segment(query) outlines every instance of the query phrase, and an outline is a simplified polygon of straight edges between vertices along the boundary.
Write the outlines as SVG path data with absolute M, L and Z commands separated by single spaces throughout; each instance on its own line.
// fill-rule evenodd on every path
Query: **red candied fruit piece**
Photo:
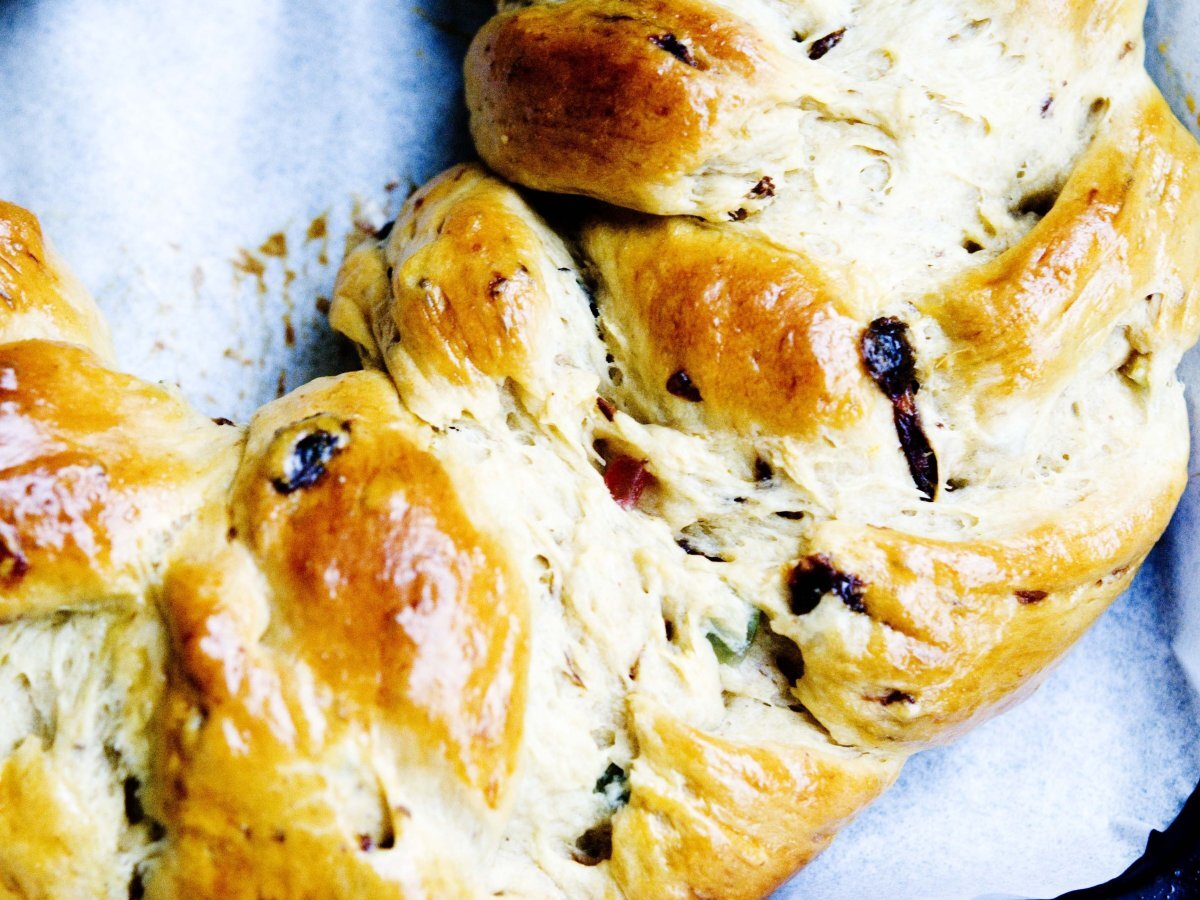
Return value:
M 634 509 L 651 478 L 647 470 L 645 461 L 621 455 L 611 459 L 605 469 L 604 481 L 616 503 L 624 509 Z

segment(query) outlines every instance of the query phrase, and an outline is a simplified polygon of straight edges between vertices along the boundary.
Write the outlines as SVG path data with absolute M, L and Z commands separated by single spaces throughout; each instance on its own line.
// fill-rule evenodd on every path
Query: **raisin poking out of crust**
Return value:
M 699 389 L 684 370 L 680 370 L 673 373 L 666 382 L 666 388 L 670 394 L 693 403 L 701 402 L 703 398 Z
M 860 347 L 863 361 L 868 373 L 892 403 L 897 434 L 915 484 L 928 501 L 932 501 L 936 496 L 939 479 L 937 458 L 923 428 L 915 400 L 919 385 L 915 375 L 915 358 L 908 337 L 908 326 L 896 318 L 880 318 L 871 323 L 863 334 Z
M 698 68 L 698 63 L 687 44 L 678 39 L 675 34 L 668 33 L 649 37 L 651 43 L 668 53 L 684 64 L 694 68 Z
M 769 176 L 763 176 L 750 191 L 748 196 L 759 199 L 774 197 L 776 188 L 773 179 Z
M 297 441 L 284 461 L 284 473 L 271 481 L 274 487 L 280 494 L 289 494 L 297 490 L 310 487 L 318 483 L 325 474 L 327 464 L 349 443 L 345 430 L 336 434 L 320 428 L 307 433 Z
M 0 532 L 0 583 L 9 582 L 16 583 L 30 570 L 28 560 L 18 547 L 11 546 Z
M 1015 595 L 1019 602 L 1024 605 L 1031 605 L 1039 603 L 1047 598 L 1048 592 L 1041 590 L 1016 590 Z
M 839 44 L 844 36 L 846 29 L 841 28 L 813 42 L 808 53 L 809 59 L 815 61 L 821 59 L 831 50 Z
M 607 860 L 611 859 L 613 850 L 612 837 L 613 832 L 611 822 L 607 821 L 590 829 L 580 836 L 576 842 L 575 851 L 572 855 L 575 861 L 582 865 L 589 866 L 595 866 Z
M 834 567 L 828 558 L 822 555 L 814 555 L 806 558 L 796 565 L 788 579 L 788 586 L 791 611 L 796 615 L 804 615 L 813 611 L 826 594 L 834 593 L 854 612 L 865 613 L 866 609 L 863 599 L 864 583 L 854 575 L 841 572 Z

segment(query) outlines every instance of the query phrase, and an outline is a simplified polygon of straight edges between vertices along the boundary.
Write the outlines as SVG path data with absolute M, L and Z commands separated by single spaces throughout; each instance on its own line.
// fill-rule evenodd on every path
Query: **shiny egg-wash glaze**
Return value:
M 479 166 L 456 166 L 413 195 L 391 229 L 351 250 L 340 274 L 330 320 L 359 346 L 367 371 L 317 381 L 262 409 L 245 430 L 207 421 L 167 390 L 118 373 L 92 302 L 56 261 L 28 212 L 0 208 L 0 896 L 760 896 L 782 882 L 895 777 L 908 753 L 951 738 L 1019 699 L 1124 588 L 1167 523 L 1186 481 L 1187 423 L 1175 367 L 1200 330 L 1196 296 L 1200 153 L 1141 70 L 1141 3 L 833 0 L 563 0 L 505 4 L 474 42 L 465 65 L 473 134 L 485 163 L 519 185 L 606 200 L 549 205 L 557 233 L 520 192 Z

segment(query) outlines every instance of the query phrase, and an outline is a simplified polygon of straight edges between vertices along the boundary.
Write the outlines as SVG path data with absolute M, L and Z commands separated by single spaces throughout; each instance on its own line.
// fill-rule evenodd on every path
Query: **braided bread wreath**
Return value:
M 1186 482 L 1187 422 L 1175 365 L 1198 335 L 1200 154 L 1142 70 L 1140 1 L 564 0 L 507 5 L 476 37 L 465 66 L 473 135 L 490 169 L 525 187 L 606 201 L 536 199 L 476 165 L 455 167 L 413 195 L 392 228 L 352 250 L 339 277 L 331 322 L 360 347 L 366 370 L 316 381 L 261 409 L 245 429 L 201 417 L 170 390 L 116 371 L 99 314 L 21 208 L 0 207 L 0 895 L 21 897 L 758 896 L 780 883 L 894 779 L 907 754 L 957 735 L 1022 697 L 1128 583 L 1168 520 Z

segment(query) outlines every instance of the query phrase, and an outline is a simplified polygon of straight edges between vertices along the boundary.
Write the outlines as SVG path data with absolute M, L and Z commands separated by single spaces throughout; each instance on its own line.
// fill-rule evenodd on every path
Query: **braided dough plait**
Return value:
M 521 184 L 615 203 L 532 201 L 479 166 L 457 166 L 414 194 L 388 232 L 353 249 L 340 273 L 330 321 L 360 347 L 367 371 L 317 381 L 262 409 L 245 430 L 206 421 L 169 391 L 114 372 L 94 305 L 50 255 L 30 214 L 0 207 L 0 896 L 760 896 L 782 882 L 894 779 L 909 752 L 953 737 L 1021 697 L 1126 585 L 1165 526 L 1186 481 L 1187 423 L 1175 366 L 1200 331 L 1196 294 L 1200 153 L 1140 69 L 1141 4 L 744 0 L 563 0 L 509 6 L 481 31 L 465 64 L 473 133 L 485 162 Z

